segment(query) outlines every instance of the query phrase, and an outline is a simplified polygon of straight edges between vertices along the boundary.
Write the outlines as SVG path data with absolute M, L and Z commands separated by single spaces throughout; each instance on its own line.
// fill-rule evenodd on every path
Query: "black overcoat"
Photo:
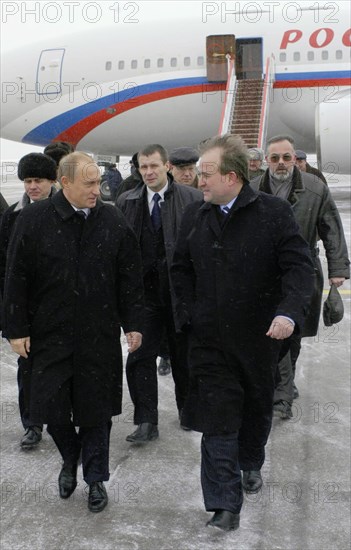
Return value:
M 215 205 L 197 203 L 188 207 L 185 212 L 177 242 L 171 271 L 173 284 L 177 300 L 177 325 L 184 330 L 189 326 L 190 346 L 195 339 L 202 357 L 196 356 L 190 348 L 190 370 L 196 371 L 198 361 L 201 374 L 206 363 L 206 376 L 212 375 L 213 396 L 201 405 L 201 386 L 193 387 L 193 402 L 197 402 L 196 413 L 189 416 L 188 426 L 199 431 L 216 433 L 222 427 L 229 432 L 234 431 L 240 427 L 242 402 L 240 374 L 233 367 L 231 372 L 218 368 L 215 361 L 206 360 L 207 349 L 216 348 L 225 354 L 234 354 L 245 368 L 251 370 L 249 377 L 260 384 L 259 373 L 266 368 L 265 383 L 273 378 L 266 372 L 273 369 L 274 341 L 265 335 L 275 315 L 283 315 L 295 320 L 295 332 L 301 331 L 312 292 L 314 272 L 308 246 L 300 234 L 290 206 L 283 200 L 254 191 L 246 184 L 238 196 L 222 228 L 219 221 Z M 237 391 L 237 403 L 225 392 L 229 382 Z M 264 396 L 265 386 L 260 389 Z M 216 398 L 217 406 L 212 404 Z
M 122 358 L 120 340 L 120 326 L 125 332 L 134 331 L 142 332 L 143 294 L 140 251 L 134 234 L 120 211 L 112 206 L 99 202 L 91 211 L 86 221 L 78 217 L 60 190 L 54 197 L 27 206 L 19 215 L 10 241 L 6 274 L 4 301 L 4 335 L 8 338 L 21 338 L 29 335 L 31 339 L 30 416 L 35 423 L 57 422 L 67 414 L 66 404 L 57 400 L 58 391 L 65 381 L 72 379 L 73 422 L 80 426 L 94 426 L 121 412 L 122 386 Z
M 318 239 L 322 240 L 325 249 L 328 266 L 328 277 L 350 277 L 350 271 L 347 246 L 339 213 L 336 205 L 327 186 L 318 178 L 314 175 L 302 172 L 295 166 L 292 181 L 292 188 L 288 200 L 291 205 L 302 235 L 309 245 L 315 268 L 315 286 L 308 315 L 305 322 L 303 331 L 301 335 L 311 337 L 317 334 L 319 324 L 323 287 L 323 273 L 317 245 Z M 269 182 L 269 171 L 268 168 L 263 176 L 254 179 L 250 182 L 251 188 L 271 194 L 271 190 Z

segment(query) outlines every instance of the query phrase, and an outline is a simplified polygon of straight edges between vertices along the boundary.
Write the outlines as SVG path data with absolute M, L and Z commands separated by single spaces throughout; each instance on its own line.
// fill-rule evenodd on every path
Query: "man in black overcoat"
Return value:
M 59 173 L 62 189 L 51 198 L 29 205 L 19 215 L 10 241 L 6 274 L 4 300 L 4 335 L 9 339 L 14 351 L 31 362 L 29 406 L 31 419 L 36 423 L 45 423 L 63 458 L 63 466 L 59 476 L 59 489 L 61 498 L 68 498 L 76 488 L 78 458 L 82 455 L 83 477 L 89 487 L 88 507 L 93 512 L 99 512 L 107 505 L 107 495 L 103 482 L 109 479 L 109 439 L 112 416 L 120 414 L 122 397 L 122 357 L 120 339 L 121 325 L 126 335 L 130 351 L 135 351 L 141 344 L 143 301 L 140 251 L 134 234 L 120 211 L 99 201 L 100 169 L 87 154 L 75 152 L 64 157 L 60 162 Z M 79 426 L 78 434 L 74 426 Z
M 160 352 L 160 345 L 165 330 L 171 360 L 177 408 L 180 418 L 188 388 L 187 347 L 185 336 L 176 334 L 172 298 L 172 290 L 169 283 L 169 273 L 176 239 L 183 213 L 187 205 L 202 198 L 202 193 L 192 187 L 176 183 L 168 173 L 169 169 L 168 153 L 160 144 L 150 144 L 138 152 L 139 169 L 144 183 L 121 195 L 117 201 L 117 206 L 121 208 L 136 235 L 141 248 L 143 267 L 143 276 L 145 292 L 145 327 L 142 346 L 135 352 L 128 355 L 126 370 L 129 389 L 134 406 L 134 423 L 139 426 L 133 433 L 127 436 L 127 441 L 134 443 L 147 443 L 158 437 L 158 393 L 156 360 Z
M 252 190 L 247 181 L 247 148 L 239 136 L 227 135 L 209 140 L 203 144 L 200 165 L 199 189 L 203 191 L 205 204 L 196 203 L 188 207 L 185 212 L 177 241 L 171 273 L 177 300 L 177 325 L 189 334 L 190 391 L 183 410 L 183 423 L 190 428 L 203 433 L 201 448 L 202 455 L 201 478 L 206 510 L 215 512 L 208 525 L 227 530 L 238 528 L 242 497 L 241 469 L 244 486 L 252 473 L 258 474 L 264 462 L 264 450 L 271 426 L 275 368 L 282 340 L 301 330 L 312 290 L 314 273 L 307 244 L 300 235 L 290 206 L 284 201 Z
M 45 154 L 39 153 L 29 153 L 21 158 L 18 164 L 17 176 L 23 182 L 25 191 L 21 199 L 6 209 L 2 217 L 0 227 L 0 293 L 3 294 L 4 288 L 6 263 L 7 251 L 12 231 L 19 213 L 31 203 L 46 199 L 56 193 L 56 164 L 54 160 Z M 18 396 L 19 408 L 21 419 L 25 432 L 21 440 L 21 448 L 27 450 L 38 446 L 42 438 L 42 425 L 35 425 L 32 421 L 29 415 L 24 394 L 26 386 L 25 378 L 30 375 L 29 361 L 23 357 L 19 356 L 18 361 L 17 381 L 18 383 Z

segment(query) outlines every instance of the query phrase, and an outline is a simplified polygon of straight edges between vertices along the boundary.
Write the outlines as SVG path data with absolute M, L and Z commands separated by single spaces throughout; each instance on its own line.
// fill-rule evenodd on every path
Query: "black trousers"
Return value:
M 187 345 L 186 336 L 177 334 L 174 325 L 172 308 L 170 304 L 153 303 L 150 299 L 146 298 L 145 319 L 142 345 L 136 352 L 129 354 L 126 366 L 126 374 L 130 394 L 134 407 L 134 424 L 146 422 L 158 424 L 158 388 L 156 359 L 160 352 L 164 330 L 166 330 L 167 339 L 172 368 L 172 374 L 175 385 L 175 394 L 178 411 L 182 410 L 188 390 Z
M 47 431 L 52 437 L 63 459 L 63 463 L 70 464 L 77 463 L 81 453 L 82 456 L 83 478 L 87 484 L 97 481 L 107 481 L 109 478 L 109 450 L 110 432 L 112 425 L 112 420 L 93 427 L 80 427 L 78 433 L 72 422 L 65 425 L 48 424 Z
M 30 373 L 31 367 L 30 360 L 23 357 L 19 357 L 18 360 L 17 383 L 18 383 L 18 398 L 20 415 L 22 424 L 25 430 L 30 427 L 36 426 L 42 429 L 44 425 L 36 423 L 31 420 L 29 413 L 29 387 Z
M 243 501 L 240 467 L 239 460 L 238 431 L 230 434 L 210 435 L 212 434 L 203 434 L 201 444 L 201 482 L 206 511 L 227 510 L 234 513 L 240 513 Z
M 276 377 L 276 383 L 274 395 L 274 402 L 281 400 L 285 400 L 291 405 L 293 401 L 293 385 L 296 368 L 296 363 L 300 353 L 301 347 L 301 337 L 297 335 L 292 335 L 290 338 L 283 342 Z

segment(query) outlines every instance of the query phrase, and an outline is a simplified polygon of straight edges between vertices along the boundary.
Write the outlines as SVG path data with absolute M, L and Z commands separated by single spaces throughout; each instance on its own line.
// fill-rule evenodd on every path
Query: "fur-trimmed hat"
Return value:
M 21 158 L 18 165 L 18 178 L 22 181 L 27 178 L 42 178 L 54 181 L 56 181 L 56 177 L 57 168 L 56 164 L 54 160 L 48 156 L 42 153 L 30 153 Z

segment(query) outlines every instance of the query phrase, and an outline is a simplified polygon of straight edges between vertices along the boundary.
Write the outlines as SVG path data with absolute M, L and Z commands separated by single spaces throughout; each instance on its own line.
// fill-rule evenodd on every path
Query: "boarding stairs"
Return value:
M 264 81 L 259 79 L 248 79 L 246 80 L 237 80 L 238 85 L 236 93 L 234 111 L 232 116 L 232 120 L 230 128 L 230 133 L 241 136 L 245 142 L 248 148 L 258 147 L 259 134 L 263 95 Z
M 226 89 L 225 101 L 223 106 L 221 120 L 218 134 L 222 135 L 229 132 L 241 136 L 245 142 L 248 148 L 256 147 L 260 148 L 264 148 L 265 144 L 270 101 L 274 80 L 274 58 L 272 57 L 267 59 L 266 67 L 264 78 L 260 79 L 237 79 L 235 75 L 235 68 L 232 60 L 228 65 L 228 77 Z

